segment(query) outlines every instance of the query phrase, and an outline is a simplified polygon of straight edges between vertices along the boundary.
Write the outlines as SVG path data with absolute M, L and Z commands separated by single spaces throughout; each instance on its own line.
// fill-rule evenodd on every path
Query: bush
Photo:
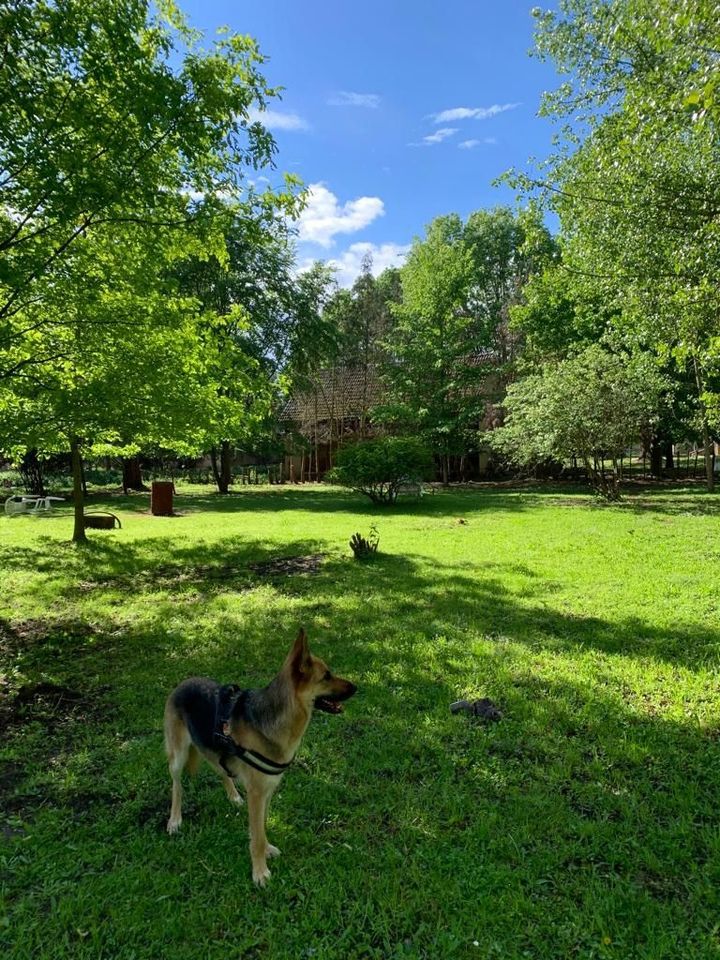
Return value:
M 648 354 L 612 353 L 599 344 L 593 344 L 574 356 L 543 368 L 540 373 L 532 374 L 510 386 L 504 404 L 507 414 L 506 424 L 489 436 L 492 446 L 511 461 L 521 466 L 533 466 L 554 460 L 563 462 L 575 457 L 582 462 L 594 488 L 607 500 L 619 499 L 619 462 L 624 453 L 639 436 L 652 430 L 659 417 L 665 382 L 658 370 L 656 359 Z M 606 469 L 606 460 L 611 461 L 611 469 Z
M 336 465 L 326 478 L 332 482 L 349 487 L 365 494 L 375 503 L 394 503 L 402 486 L 406 484 L 418 483 L 428 476 L 432 468 L 432 460 L 429 452 L 418 439 L 410 437 L 387 437 L 361 441 L 341 448 L 337 454 Z

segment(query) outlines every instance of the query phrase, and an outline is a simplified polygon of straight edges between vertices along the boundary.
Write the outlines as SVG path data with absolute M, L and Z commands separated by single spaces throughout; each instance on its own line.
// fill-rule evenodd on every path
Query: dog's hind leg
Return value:
M 195 776 L 198 770 L 201 760 L 201 754 L 197 747 L 192 742 L 189 748 L 186 768 L 191 776 Z
M 178 831 L 182 822 L 182 792 L 181 775 L 189 758 L 192 745 L 190 734 L 185 723 L 169 701 L 165 713 L 165 744 L 172 781 L 172 799 L 170 817 L 167 824 L 167 831 L 172 834 Z

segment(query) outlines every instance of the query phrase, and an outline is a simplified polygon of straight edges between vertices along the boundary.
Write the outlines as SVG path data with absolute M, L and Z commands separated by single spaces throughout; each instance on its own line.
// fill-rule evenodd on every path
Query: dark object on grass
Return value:
M 318 574 L 326 554 L 320 553 L 311 555 L 290 557 L 281 557 L 258 563 L 249 564 L 248 568 L 260 577 L 268 577 L 299 574 Z M 233 568 L 229 568 L 230 576 L 235 572 Z
M 121 529 L 121 522 L 117 516 L 109 512 L 103 513 L 93 513 L 84 515 L 83 522 L 85 529 L 114 529 L 115 525 Z
M 153 516 L 173 516 L 173 496 L 175 492 L 174 481 L 165 481 L 153 480 L 151 486 L 151 512 Z
M 450 709 L 453 714 L 461 712 L 465 712 L 474 717 L 493 722 L 498 721 L 503 717 L 502 713 L 495 703 L 488 698 L 483 698 L 472 701 L 460 700 L 455 702 L 450 705 Z
M 379 541 L 379 536 L 375 525 L 371 526 L 368 538 L 362 537 L 360 533 L 356 532 L 350 539 L 349 544 L 356 559 L 366 559 L 371 557 L 377 553 Z

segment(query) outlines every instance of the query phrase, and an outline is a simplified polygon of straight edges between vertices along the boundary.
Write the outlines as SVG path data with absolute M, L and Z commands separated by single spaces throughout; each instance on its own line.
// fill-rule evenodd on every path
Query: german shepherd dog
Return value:
M 241 690 L 237 687 L 225 687 L 208 678 L 190 678 L 181 683 L 167 698 L 164 719 L 165 744 L 172 781 L 172 804 L 167 829 L 171 835 L 179 830 L 182 820 L 182 797 L 181 774 L 186 765 L 192 774 L 196 771 L 201 757 L 205 758 L 220 776 L 229 800 L 236 805 L 243 802 L 233 780 L 239 777 L 244 784 L 247 796 L 253 881 L 263 887 L 270 876 L 266 858 L 278 856 L 279 850 L 267 841 L 265 827 L 270 800 L 286 768 L 293 759 L 315 709 L 334 714 L 342 712 L 341 702 L 356 693 L 356 686 L 350 681 L 333 676 L 326 663 L 310 653 L 305 632 L 301 629 L 280 671 L 264 689 Z

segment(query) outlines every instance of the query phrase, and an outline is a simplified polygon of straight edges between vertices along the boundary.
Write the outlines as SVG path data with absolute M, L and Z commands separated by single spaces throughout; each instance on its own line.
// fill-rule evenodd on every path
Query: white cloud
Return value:
M 423 143 L 430 147 L 434 146 L 437 143 L 441 143 L 449 137 L 452 137 L 453 134 L 457 133 L 457 127 L 442 127 L 441 129 L 436 131 L 428 136 L 423 138 Z
M 251 108 L 248 113 L 248 119 L 252 122 L 259 122 L 269 130 L 303 131 L 309 129 L 309 125 L 305 119 L 294 113 L 285 113 L 273 110 L 265 110 L 261 111 L 256 108 Z
M 334 268 L 336 280 L 340 286 L 346 288 L 351 286 L 360 273 L 364 257 L 369 254 L 372 256 L 372 273 L 376 277 L 387 268 L 393 266 L 397 267 L 401 266 L 411 248 L 410 244 L 403 245 L 392 243 L 385 243 L 378 245 L 367 242 L 359 242 L 352 245 L 340 255 L 327 260 L 328 265 Z M 299 265 L 298 273 L 310 268 L 315 261 L 307 258 Z
M 299 241 L 316 243 L 324 247 L 330 247 L 335 234 L 358 232 L 384 213 L 384 202 L 378 197 L 362 197 L 340 204 L 337 197 L 322 183 L 309 184 L 306 201 L 306 205 L 297 221 Z
M 349 91 L 340 91 L 327 100 L 328 105 L 342 107 L 342 106 L 361 107 L 376 109 L 380 104 L 381 98 L 378 94 L 361 93 Z
M 458 143 L 458 149 L 472 149 L 482 144 L 493 145 L 497 144 L 497 139 L 493 137 L 487 137 L 489 138 L 477 139 L 469 139 Z
M 434 123 L 443 123 L 472 118 L 480 120 L 488 119 L 506 111 L 515 109 L 520 106 L 520 103 L 508 103 L 502 105 L 498 104 L 494 104 L 488 107 L 479 107 L 475 108 L 461 107 L 447 109 L 438 113 L 433 115 Z

